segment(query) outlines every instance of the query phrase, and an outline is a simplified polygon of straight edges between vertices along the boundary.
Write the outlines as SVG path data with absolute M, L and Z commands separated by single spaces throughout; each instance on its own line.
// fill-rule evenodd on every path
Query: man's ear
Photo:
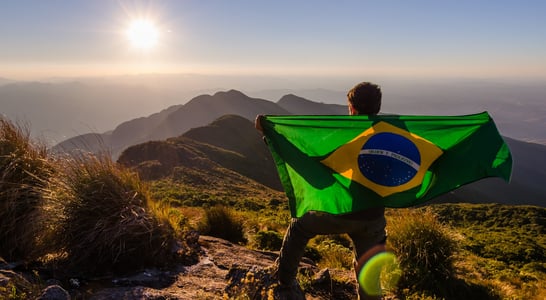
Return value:
M 351 103 L 348 103 L 349 110 L 349 114 L 351 115 L 355 115 L 358 114 L 356 110 L 354 108 Z

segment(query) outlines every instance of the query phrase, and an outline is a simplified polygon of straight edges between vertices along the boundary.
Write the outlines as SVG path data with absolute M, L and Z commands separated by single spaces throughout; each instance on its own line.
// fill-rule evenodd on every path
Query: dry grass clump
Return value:
M 391 217 L 388 224 L 388 243 L 398 258 L 403 273 L 399 285 L 403 288 L 408 288 L 412 290 L 425 290 L 449 293 L 450 283 L 454 279 L 455 271 L 453 263 L 454 254 L 459 250 L 455 239 L 448 229 L 438 221 L 435 215 L 429 210 L 422 210 L 408 209 L 406 210 L 396 210 Z
M 48 195 L 50 186 L 49 179 L 53 172 L 53 168 L 47 159 L 47 153 L 45 145 L 35 144 L 30 140 L 30 131 L 7 120 L 0 118 L 0 255 L 8 260 L 31 260 L 40 255 L 41 250 L 44 246 L 41 236 L 47 229 L 43 222 L 41 210 Z
M 144 266 L 159 265 L 168 261 L 174 241 L 174 232 L 168 221 L 158 219 L 152 212 L 148 205 L 150 201 L 147 189 L 135 174 L 118 166 L 106 155 L 98 157 L 82 156 L 64 161 L 66 175 L 63 181 L 66 192 L 64 196 L 64 217 L 60 226 L 60 244 L 64 245 L 64 249 L 70 266 L 79 273 L 128 272 Z
M 327 268 L 351 270 L 354 266 L 354 255 L 352 250 L 352 242 L 346 234 L 332 234 L 328 235 L 320 235 L 312 239 L 311 242 L 318 253 L 319 257 L 318 265 Z
M 264 231 L 260 231 L 256 233 L 253 237 L 253 247 L 260 250 L 275 251 L 279 251 L 281 248 L 283 240 L 283 235 L 277 231 L 269 230 Z
M 242 221 L 231 209 L 218 205 L 205 210 L 205 214 L 198 227 L 199 232 L 203 234 L 225 239 L 234 243 L 246 243 L 246 239 L 244 235 L 244 227 Z

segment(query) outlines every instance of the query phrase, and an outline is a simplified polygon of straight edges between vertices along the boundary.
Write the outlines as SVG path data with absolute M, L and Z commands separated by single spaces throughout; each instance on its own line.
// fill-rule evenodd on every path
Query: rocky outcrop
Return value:
M 277 256 L 275 252 L 253 250 L 215 237 L 199 236 L 200 251 L 199 260 L 191 265 L 179 264 L 167 269 L 147 269 L 133 274 L 90 279 L 72 278 L 63 281 L 50 279 L 44 280 L 45 284 L 39 284 L 26 278 L 32 271 L 18 271 L 14 264 L 0 263 L 0 298 L 10 294 L 1 294 L 2 287 L 9 287 L 9 291 L 4 289 L 6 293 L 17 292 L 19 297 L 25 297 L 43 299 L 164 299 L 230 299 L 234 298 L 257 299 L 266 299 L 274 295 L 276 299 L 282 298 L 275 279 L 272 267 Z M 305 258 L 301 261 L 299 272 L 309 280 L 305 288 L 305 299 L 354 299 L 356 295 L 356 283 L 354 283 L 352 271 L 332 270 L 321 270 L 311 261 Z

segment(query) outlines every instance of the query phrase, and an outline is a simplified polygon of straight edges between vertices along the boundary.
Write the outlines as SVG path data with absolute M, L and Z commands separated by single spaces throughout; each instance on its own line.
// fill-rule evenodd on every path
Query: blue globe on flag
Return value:
M 370 137 L 364 144 L 358 156 L 358 167 L 363 176 L 369 180 L 379 185 L 391 187 L 399 186 L 408 182 L 417 175 L 421 162 L 421 157 L 417 146 L 410 140 L 404 136 L 389 132 L 381 132 Z

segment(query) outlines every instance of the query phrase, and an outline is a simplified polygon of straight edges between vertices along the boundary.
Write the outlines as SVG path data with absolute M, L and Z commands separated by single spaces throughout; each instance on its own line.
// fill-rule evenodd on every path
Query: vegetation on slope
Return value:
M 202 173 L 210 174 L 218 168 L 217 172 L 223 173 L 223 170 L 228 170 L 232 173 L 236 172 L 239 177 L 244 177 L 246 181 L 250 179 L 277 190 L 282 190 L 270 152 L 251 122 L 239 116 L 225 116 L 206 126 L 193 129 L 180 136 L 162 141 L 147 142 L 129 147 L 120 155 L 118 162 L 139 172 L 141 178 L 153 180 L 170 177 L 178 178 L 187 173 L 185 169 L 196 170 Z M 182 167 L 185 172 L 179 172 Z M 226 175 L 234 177 L 231 173 Z M 227 178 L 216 182 L 225 181 Z M 196 176 L 185 176 L 190 178 Z
M 55 173 L 52 165 L 47 159 L 47 152 L 45 146 L 31 141 L 29 130 L 4 119 L 0 118 L 0 257 L 10 260 L 35 259 L 39 254 L 40 248 L 45 247 L 42 234 L 47 226 L 44 222 L 43 210 L 46 209 L 46 202 L 50 194 L 50 177 Z
M 31 141 L 28 132 L 8 121 L 0 119 L 0 257 L 12 261 L 21 261 L 25 264 L 42 263 L 58 274 L 75 274 L 88 276 L 106 274 L 113 272 L 123 273 L 144 266 L 157 266 L 172 256 L 175 233 L 169 222 L 160 213 L 149 197 L 147 185 L 139 180 L 136 174 L 115 164 L 108 156 L 100 157 L 84 154 L 78 157 L 50 157 L 44 147 Z M 0 289 L 0 297 L 15 295 L 33 296 L 31 291 L 19 293 L 3 286 Z M 177 254 L 192 255 L 191 251 L 178 251 Z M 188 245 L 179 242 L 181 249 Z
M 546 295 L 546 209 L 532 206 L 513 206 L 494 204 L 473 205 L 469 204 L 443 204 L 431 206 L 443 223 L 448 224 L 464 238 L 460 242 L 463 250 L 456 263 L 467 281 L 487 287 L 497 292 L 502 298 L 519 299 L 544 299 Z
M 388 229 L 389 234 L 388 245 L 399 257 L 404 272 L 396 290 L 392 291 L 391 297 L 414 299 L 459 299 L 464 298 L 495 299 L 540 299 L 546 292 L 546 265 L 545 256 L 546 246 L 544 234 L 546 209 L 532 206 L 515 206 L 492 204 L 436 204 L 418 208 L 387 210 Z M 263 250 L 277 251 L 289 220 L 286 198 L 278 194 L 262 194 L 251 199 L 243 189 L 234 189 L 228 194 L 219 194 L 213 187 L 209 190 L 195 189 L 190 185 L 163 180 L 152 183 L 152 191 L 156 198 L 180 204 L 179 210 L 191 212 L 189 218 L 202 219 L 207 208 L 223 204 L 244 218 L 238 218 L 248 239 L 248 246 Z M 351 244 L 345 235 L 317 236 L 310 241 L 305 257 L 314 260 L 318 266 L 333 269 L 352 270 Z M 183 202 L 185 197 L 200 199 L 191 210 L 191 202 Z M 354 281 L 353 276 L 333 280 Z M 302 287 L 309 279 L 299 276 Z

